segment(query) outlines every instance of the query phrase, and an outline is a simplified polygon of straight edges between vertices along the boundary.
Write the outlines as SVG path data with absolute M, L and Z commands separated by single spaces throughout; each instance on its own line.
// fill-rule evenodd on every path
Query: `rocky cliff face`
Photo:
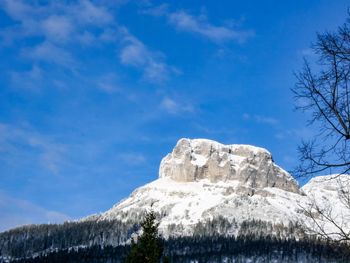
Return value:
M 213 183 L 221 181 L 226 182 L 235 180 L 239 182 L 239 191 L 246 193 L 250 191 L 259 190 L 266 187 L 274 187 L 296 193 L 301 193 L 297 183 L 289 174 L 274 163 L 271 155 L 267 150 L 249 145 L 224 145 L 214 141 L 203 139 L 180 139 L 173 150 L 161 162 L 159 174 L 159 178 L 169 178 L 177 182 L 194 182 L 206 179 Z
M 92 218 L 99 220 L 109 220 L 114 219 L 139 221 L 145 211 L 153 210 L 161 216 L 160 230 L 164 236 L 173 235 L 183 236 L 193 234 L 199 223 L 209 222 L 218 218 L 224 218 L 229 222 L 235 222 L 240 223 L 251 220 L 259 220 L 270 223 L 288 225 L 292 223 L 299 223 L 311 226 L 310 220 L 302 209 L 310 206 L 315 199 L 331 207 L 336 216 L 345 213 L 349 216 L 350 210 L 345 208 L 338 196 L 339 189 L 333 184 L 331 188 L 326 176 L 313 179 L 301 189 L 291 175 L 275 164 L 270 153 L 264 149 L 247 145 L 224 145 L 214 141 L 203 139 L 180 139 L 174 149 L 161 161 L 158 179 L 137 189 L 128 197 L 107 211 Z M 333 226 L 319 218 L 321 224 L 326 224 L 329 231 L 338 231 Z M 236 235 L 240 228 L 233 228 L 223 234 Z M 343 217 L 338 217 L 339 223 L 344 224 Z M 345 180 L 350 180 L 348 175 L 344 175 Z
M 270 153 L 264 149 L 247 145 L 224 145 L 211 140 L 201 139 L 180 139 L 173 150 L 161 162 L 159 172 L 159 179 L 137 189 L 128 197 L 109 210 L 98 216 L 99 220 L 109 220 L 113 219 L 124 220 L 134 219 L 139 220 L 144 212 L 151 209 L 162 216 L 160 229 L 163 235 L 191 235 L 199 222 L 205 222 L 222 217 L 231 222 L 241 222 L 254 219 L 278 224 L 282 223 L 287 225 L 291 221 L 295 222 L 300 216 L 298 205 L 299 200 L 306 200 L 296 182 L 291 175 L 275 164 Z M 232 230 L 232 234 L 237 234 L 238 228 Z

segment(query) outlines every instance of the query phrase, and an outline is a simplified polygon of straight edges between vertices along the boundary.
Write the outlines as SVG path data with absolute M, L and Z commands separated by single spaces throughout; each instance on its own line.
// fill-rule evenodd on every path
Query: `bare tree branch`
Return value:
M 292 90 L 296 101 L 302 101 L 295 109 L 311 114 L 307 125 L 317 125 L 320 134 L 309 141 L 303 142 L 298 148 L 300 164 L 294 171 L 294 175 L 298 177 L 308 177 L 327 172 L 337 174 L 331 178 L 337 181 L 338 196 L 341 204 L 347 211 L 341 211 L 333 209 L 332 205 L 325 200 L 312 199 L 307 207 L 300 206 L 304 214 L 309 218 L 312 223 L 308 231 L 328 240 L 350 243 L 350 219 L 344 215 L 350 215 L 350 179 L 344 180 L 340 175 L 348 173 L 350 169 L 350 98 L 349 90 L 350 62 L 350 11 L 348 10 L 348 20 L 334 32 L 318 33 L 316 42 L 312 46 L 313 52 L 318 56 L 318 60 L 312 64 L 304 58 L 304 65 L 301 71 L 295 74 L 297 81 Z

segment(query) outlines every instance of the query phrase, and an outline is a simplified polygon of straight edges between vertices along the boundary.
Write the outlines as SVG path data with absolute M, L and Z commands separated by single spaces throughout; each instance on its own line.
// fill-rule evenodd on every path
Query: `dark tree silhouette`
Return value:
M 300 145 L 299 149 L 301 165 L 295 170 L 296 174 L 300 176 L 311 175 L 331 169 L 331 171 L 339 173 L 347 173 L 350 169 L 350 150 L 349 146 L 350 138 L 350 89 L 349 85 L 350 71 L 350 13 L 346 23 L 339 27 L 336 32 L 327 32 L 317 34 L 317 41 L 312 46 L 313 53 L 319 57 L 316 66 L 317 70 L 313 71 L 309 63 L 305 58 L 303 69 L 296 74 L 297 82 L 295 86 L 292 90 L 297 101 L 297 109 L 311 112 L 311 116 L 309 120 L 309 124 L 319 124 L 319 135 L 311 141 L 304 142 Z
M 132 239 L 132 243 L 131 250 L 127 258 L 126 263 L 156 263 L 161 262 L 163 249 L 162 243 L 160 238 L 158 234 L 158 229 L 159 223 L 156 222 L 156 217 L 153 211 L 147 213 L 142 223 L 141 222 L 142 233 L 136 240 Z
M 300 165 L 295 169 L 294 174 L 299 177 L 312 176 L 322 173 L 335 174 L 331 180 L 337 180 L 339 188 L 339 198 L 347 210 L 344 214 L 338 215 L 334 213 L 334 207 L 324 200 L 311 199 L 309 207 L 302 207 L 305 213 L 313 222 L 311 230 L 325 239 L 334 239 L 345 242 L 350 242 L 350 230 L 345 226 L 350 220 L 345 214 L 350 214 L 350 180 L 340 175 L 349 173 L 350 167 L 350 52 L 350 14 L 348 10 L 348 17 L 345 23 L 334 32 L 318 33 L 316 42 L 311 47 L 318 59 L 313 67 L 305 58 L 303 70 L 296 74 L 297 82 L 293 90 L 297 104 L 296 109 L 311 113 L 308 125 L 319 125 L 319 134 L 310 141 L 304 141 L 298 148 L 300 156 Z M 332 226 L 332 230 L 326 227 L 324 222 Z

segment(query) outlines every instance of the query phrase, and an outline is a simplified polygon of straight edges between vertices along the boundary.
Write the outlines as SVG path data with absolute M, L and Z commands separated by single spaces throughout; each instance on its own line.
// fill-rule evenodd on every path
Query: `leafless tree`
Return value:
M 300 165 L 295 169 L 294 174 L 299 177 L 309 177 L 323 173 L 338 174 L 333 181 L 341 175 L 349 172 L 350 168 L 350 14 L 348 10 L 348 17 L 345 23 L 333 32 L 318 33 L 316 42 L 312 46 L 312 50 L 318 59 L 312 63 L 304 58 L 304 67 L 296 74 L 297 82 L 292 90 L 296 100 L 297 109 L 310 114 L 308 125 L 318 125 L 318 134 L 311 141 L 303 141 L 298 148 L 300 156 Z M 308 207 L 301 207 L 313 224 L 312 230 L 324 238 L 350 242 L 350 233 L 344 225 L 350 218 L 341 218 L 334 214 L 332 204 L 326 205 L 319 203 L 325 201 L 313 199 Z M 350 210 L 350 201 L 349 184 L 341 180 L 339 186 L 338 195 L 345 208 Z M 332 226 L 335 232 L 329 231 L 325 224 Z
M 313 71 L 308 60 L 304 59 L 304 65 L 302 70 L 296 74 L 297 82 L 295 86 L 292 90 L 295 96 L 297 103 L 296 109 L 311 113 L 308 125 L 319 124 L 319 135 L 311 141 L 304 141 L 299 148 L 301 165 L 296 169 L 297 175 L 302 176 L 313 175 L 330 169 L 334 172 L 345 173 L 350 170 L 350 150 L 349 146 L 350 138 L 350 89 L 349 85 L 350 71 L 350 13 L 349 17 L 344 25 L 340 26 L 336 32 L 317 33 L 317 41 L 312 45 L 312 49 L 319 58 Z

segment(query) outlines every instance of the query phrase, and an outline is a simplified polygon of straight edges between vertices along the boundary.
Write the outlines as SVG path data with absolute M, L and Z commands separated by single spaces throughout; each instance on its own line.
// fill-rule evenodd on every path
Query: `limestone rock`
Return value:
M 203 179 L 207 179 L 214 183 L 221 181 L 225 182 L 235 180 L 239 181 L 242 192 L 245 188 L 248 193 L 267 187 L 276 187 L 290 192 L 301 193 L 297 183 L 289 174 L 273 162 L 271 154 L 265 149 L 248 145 L 224 145 L 214 141 L 205 139 L 180 139 L 171 153 L 166 156 L 161 162 L 159 173 L 159 178 L 170 178 L 175 181 L 180 182 L 195 182 Z

